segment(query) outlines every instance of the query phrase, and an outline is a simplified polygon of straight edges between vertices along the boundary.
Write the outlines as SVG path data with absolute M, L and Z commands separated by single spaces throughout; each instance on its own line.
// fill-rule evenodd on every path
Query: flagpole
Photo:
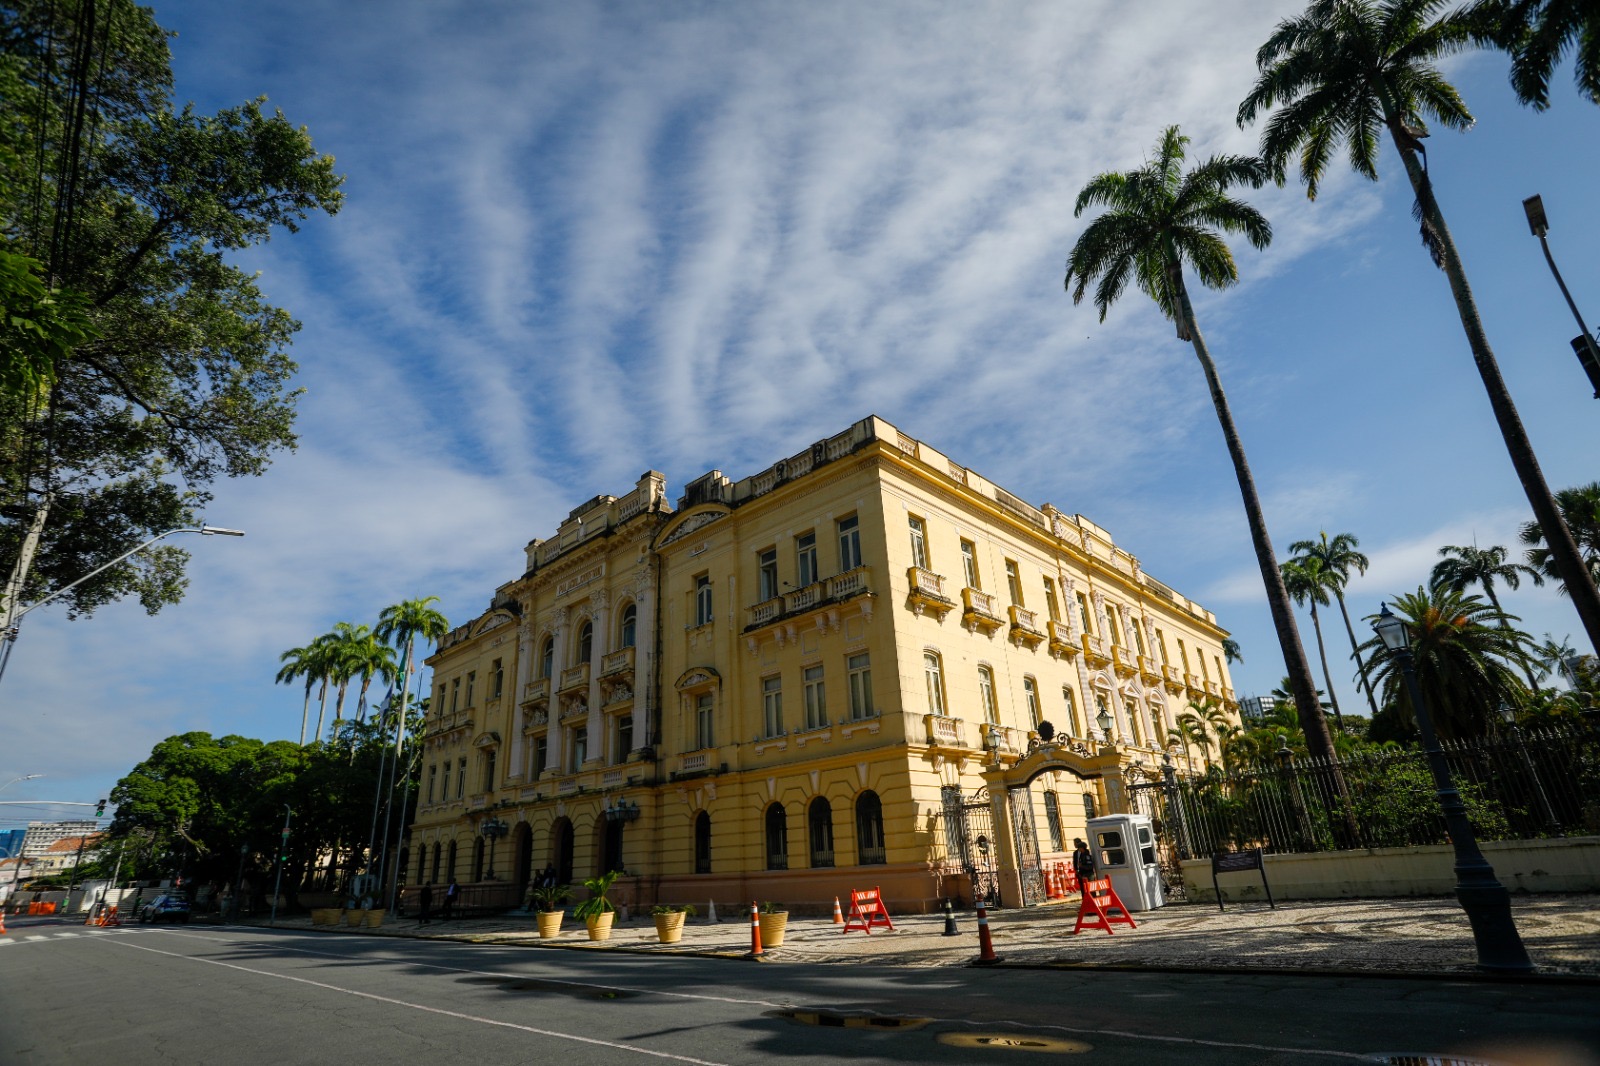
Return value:
M 409 701 L 410 674 L 412 670 L 414 636 L 408 639 L 402 666 L 402 696 L 400 712 L 396 726 L 395 760 L 390 767 L 389 793 L 392 799 L 394 774 L 402 761 Z M 387 900 L 388 909 L 393 910 L 396 900 L 399 876 L 398 862 L 390 873 L 390 885 Z M 385 860 L 390 834 L 390 825 L 393 802 L 385 809 L 384 830 L 381 848 Z M 409 803 L 410 773 L 407 765 L 404 780 L 401 808 L 403 820 Z M 404 834 L 405 828 L 403 821 L 399 831 Z

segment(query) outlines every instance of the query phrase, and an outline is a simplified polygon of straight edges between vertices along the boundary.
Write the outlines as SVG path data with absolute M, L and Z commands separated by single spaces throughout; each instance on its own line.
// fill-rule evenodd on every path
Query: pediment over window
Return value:
M 713 504 L 685 512 L 677 516 L 663 528 L 656 544 L 658 548 L 671 544 L 726 516 L 731 511 L 726 506 Z
M 714 668 L 707 666 L 699 666 L 691 668 L 679 677 L 674 686 L 678 691 L 685 691 L 696 688 L 719 687 L 721 680 L 720 675 Z
M 473 747 L 481 749 L 497 746 L 501 740 L 499 733 L 490 731 L 479 734 L 472 742 Z

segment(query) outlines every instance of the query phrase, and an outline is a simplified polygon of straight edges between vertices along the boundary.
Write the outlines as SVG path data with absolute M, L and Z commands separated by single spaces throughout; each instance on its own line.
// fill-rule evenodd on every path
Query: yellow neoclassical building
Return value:
M 871 417 L 737 482 L 714 470 L 689 483 L 673 509 L 661 474 L 648 471 L 624 497 L 598 496 L 573 510 L 551 538 L 528 543 L 526 572 L 497 589 L 488 610 L 444 639 L 436 653 L 417 816 L 410 835 L 408 882 L 459 881 L 510 905 L 547 865 L 565 882 L 619 868 L 621 899 L 641 903 L 770 900 L 820 912 L 852 888 L 881 887 L 892 910 L 931 910 L 945 897 L 1027 903 L 1044 898 L 1043 868 L 1069 851 L 1089 815 L 1128 806 L 1127 786 L 1157 769 L 1178 716 L 1192 700 L 1238 715 L 1214 615 L 1143 572 L 1138 561 L 1088 518 L 1030 505 L 880 418 Z

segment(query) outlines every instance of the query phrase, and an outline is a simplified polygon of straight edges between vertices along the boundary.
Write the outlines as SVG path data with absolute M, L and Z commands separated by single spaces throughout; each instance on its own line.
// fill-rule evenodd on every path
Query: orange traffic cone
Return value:
M 0 936 L 6 935 L 5 920 L 5 912 L 3 904 L 0 904 Z
M 839 897 L 836 896 L 833 903 L 833 924 L 838 925 L 844 924 L 844 919 L 842 913 Z
M 753 902 L 751 910 L 751 944 L 750 957 L 759 958 L 764 954 L 761 939 L 759 919 L 759 905 Z
M 987 919 L 986 902 L 980 898 L 977 902 L 978 928 L 980 943 L 980 956 L 971 963 L 978 966 L 997 964 L 1003 960 L 995 954 Z

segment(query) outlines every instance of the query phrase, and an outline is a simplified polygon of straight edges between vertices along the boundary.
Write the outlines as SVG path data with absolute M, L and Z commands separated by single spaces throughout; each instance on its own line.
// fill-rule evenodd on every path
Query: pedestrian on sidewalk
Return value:
M 1072 859 L 1072 867 L 1080 888 L 1086 882 L 1093 879 L 1095 875 L 1095 865 L 1093 856 L 1084 840 L 1080 838 L 1075 838 Z
M 432 889 L 431 882 L 423 885 L 420 891 L 419 914 L 418 926 L 430 924 L 430 917 L 432 906 Z
M 441 912 L 441 921 L 448 921 L 452 918 L 453 912 L 459 893 L 459 885 L 453 877 L 445 890 Z

